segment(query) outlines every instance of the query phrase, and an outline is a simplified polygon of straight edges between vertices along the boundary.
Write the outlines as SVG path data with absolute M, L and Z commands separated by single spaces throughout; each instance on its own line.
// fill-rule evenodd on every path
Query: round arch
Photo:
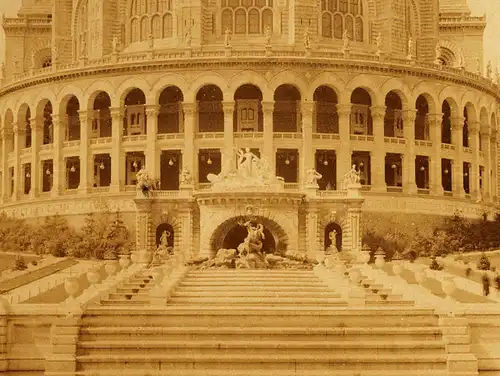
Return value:
M 222 248 L 227 249 L 238 249 L 238 247 L 244 240 L 248 234 L 246 228 L 242 226 L 236 225 L 228 231 L 226 235 L 222 241 Z M 263 244 L 262 251 L 265 253 L 274 253 L 276 246 L 276 242 L 274 237 L 268 228 L 264 228 L 263 232 L 264 234 Z
M 274 250 L 266 250 L 273 253 L 278 252 L 283 255 L 286 251 L 288 246 L 288 237 L 284 229 L 276 222 L 268 218 L 261 216 L 253 216 L 252 221 L 256 223 L 260 223 L 264 226 L 265 234 L 271 234 L 273 243 L 270 238 L 267 244 L 271 246 L 274 242 Z M 243 215 L 230 218 L 221 223 L 212 234 L 210 238 L 211 255 L 215 255 L 218 250 L 224 247 L 224 241 L 230 232 L 236 227 L 240 227 L 239 223 L 248 221 L 248 217 Z
M 272 101 L 273 97 L 273 92 L 268 88 L 268 83 L 264 77 L 258 73 L 250 70 L 246 70 L 232 77 L 228 84 L 228 98 L 232 98 L 236 93 L 240 87 L 247 85 L 251 85 L 257 87 L 262 93 L 262 101 Z
M 155 243 L 158 247 L 161 242 L 161 238 L 164 232 L 166 232 L 167 238 L 167 247 L 174 247 L 175 232 L 174 228 L 171 224 L 167 222 L 168 223 L 162 223 L 157 226 L 155 234 Z
M 334 231 L 336 232 L 335 241 L 335 245 L 340 252 L 342 249 L 342 237 L 343 235 L 342 228 L 338 223 L 334 222 L 330 222 L 325 226 L 324 231 L 324 248 L 325 250 L 332 245 L 332 240 L 333 236 L 331 237 L 330 238 L 330 233 Z

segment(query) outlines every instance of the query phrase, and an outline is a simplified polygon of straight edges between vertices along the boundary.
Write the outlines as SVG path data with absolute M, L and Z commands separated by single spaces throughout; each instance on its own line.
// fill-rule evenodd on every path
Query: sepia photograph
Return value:
M 500 376 L 500 134 L 500 0 L 0 0 L 0 376 Z

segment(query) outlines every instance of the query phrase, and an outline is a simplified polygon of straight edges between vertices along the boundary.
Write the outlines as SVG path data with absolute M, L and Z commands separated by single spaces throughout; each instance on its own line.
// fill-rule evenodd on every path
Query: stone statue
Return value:
M 244 177 L 251 177 L 252 175 L 252 171 L 254 163 L 254 159 L 258 158 L 257 157 L 256 155 L 251 152 L 249 148 L 245 148 L 244 150 L 241 149 L 237 151 L 238 161 L 237 168 L 241 173 Z
M 378 54 L 380 54 L 381 50 L 382 40 L 382 35 L 380 31 L 377 35 L 376 39 L 377 53 Z
M 169 231 L 165 230 L 164 230 L 160 238 L 160 246 L 162 246 L 166 248 L 168 245 L 168 239 L 170 236 L 171 235 Z
M 32 69 L 36 69 L 36 54 L 34 50 L 31 54 L 31 67 Z
M 149 34 L 148 37 L 148 39 L 149 49 L 153 49 L 154 47 L 154 42 L 155 42 L 153 34 Z
M 328 254 L 336 253 L 338 252 L 337 243 L 337 232 L 338 231 L 334 230 L 330 232 L 329 231 L 329 236 L 330 244 L 327 248 L 325 253 Z
M 264 227 L 261 223 L 254 225 L 250 220 L 244 223 L 239 221 L 239 225 L 247 228 L 247 236 L 243 242 L 238 247 L 239 258 L 236 262 L 237 268 L 261 268 L 266 267 L 267 263 L 265 256 L 262 252 L 263 242 L 262 242 L 265 238 L 264 231 Z
M 171 235 L 170 231 L 164 230 L 160 238 L 160 243 L 157 248 L 153 256 L 153 262 L 156 261 L 161 261 L 165 258 L 172 254 L 173 254 L 173 248 L 168 246 L 168 239 Z
M 408 54 L 407 56 L 409 60 L 411 60 L 413 56 L 413 49 L 414 45 L 413 38 L 410 36 L 408 40 Z
M 137 172 L 136 176 L 137 182 L 137 189 L 141 191 L 142 191 L 143 195 L 147 197 L 149 197 L 152 186 L 150 183 L 151 179 L 147 170 L 143 167 L 141 167 L 141 169 Z
M 228 28 L 226 28 L 225 32 L 224 43 L 225 47 L 231 47 L 231 33 L 232 33 L 230 29 Z
M 86 56 L 87 46 L 87 42 L 85 38 L 83 38 L 81 45 L 81 52 L 80 50 L 81 57 L 85 57 Z
M 486 77 L 489 79 L 493 78 L 492 77 L 492 66 L 491 61 L 488 61 L 486 69 Z
M 193 183 L 192 175 L 187 167 L 185 167 L 181 170 L 180 177 L 180 184 L 183 185 L 189 185 Z
M 307 26 L 304 31 L 304 48 L 308 49 L 311 48 L 310 31 L 308 26 Z
M 348 51 L 350 47 L 350 41 L 347 29 L 344 29 L 343 36 L 342 35 L 343 43 L 343 51 Z
M 352 167 L 350 171 L 345 175 L 344 180 L 345 189 L 347 189 L 349 185 L 355 185 L 360 184 L 360 172 L 356 170 L 356 165 L 352 165 Z
M 58 59 L 58 49 L 56 45 L 55 44 L 52 48 L 52 62 L 56 62 Z
M 185 38 L 186 44 L 189 47 L 191 47 L 192 41 L 192 30 L 191 26 L 189 27 L 188 27 Z
M 113 37 L 112 42 L 112 53 L 116 54 L 118 51 L 118 37 L 114 36 L 116 37 Z
M 314 168 L 309 168 L 311 169 L 306 170 L 306 184 L 309 185 L 318 187 L 317 181 L 322 178 L 322 175 L 315 170 Z
M 435 63 L 440 64 L 441 52 L 440 46 L 438 41 L 435 47 Z
M 272 30 L 269 24 L 265 28 L 265 32 L 266 46 L 271 46 L 272 38 Z

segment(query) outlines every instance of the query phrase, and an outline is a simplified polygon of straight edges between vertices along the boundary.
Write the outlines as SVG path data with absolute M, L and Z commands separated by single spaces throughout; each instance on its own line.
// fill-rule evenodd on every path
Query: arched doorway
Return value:
M 160 239 L 164 231 L 167 231 L 167 247 L 173 247 L 174 245 L 174 231 L 173 226 L 167 223 L 162 223 L 157 227 L 156 232 L 156 246 L 160 246 Z
M 222 248 L 227 249 L 237 249 L 240 244 L 244 241 L 248 233 L 246 227 L 235 224 L 233 228 L 231 228 L 222 241 Z M 262 251 L 265 253 L 274 253 L 276 249 L 276 242 L 272 234 L 269 229 L 264 227 L 264 235 Z M 255 225 L 257 223 L 252 223 Z
M 330 233 L 334 231 L 336 231 L 336 244 L 335 244 L 338 250 L 341 251 L 342 249 L 342 230 L 341 226 L 334 222 L 328 224 L 325 228 L 324 233 L 324 248 L 325 250 L 330 246 L 332 242 L 330 238 Z

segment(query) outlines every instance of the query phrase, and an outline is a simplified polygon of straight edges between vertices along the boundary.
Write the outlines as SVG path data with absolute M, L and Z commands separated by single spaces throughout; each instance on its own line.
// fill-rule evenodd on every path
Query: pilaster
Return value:
M 31 173 L 31 185 L 30 198 L 34 199 L 34 198 L 38 197 L 41 188 L 40 184 L 41 180 L 41 169 L 39 154 L 40 145 L 42 140 L 43 123 L 43 119 L 34 118 L 29 121 L 32 126 L 32 148 Z
M 318 217 L 318 210 L 314 207 L 310 207 L 306 214 L 306 242 L 305 240 L 306 248 L 306 256 L 312 259 L 315 259 L 315 253 L 321 251 L 320 243 L 318 237 L 318 228 L 319 222 Z
M 454 195 L 463 198 L 465 197 L 465 193 L 463 181 L 463 135 L 464 117 L 459 117 L 452 119 L 452 128 L 453 134 L 452 138 L 455 140 L 456 154 L 454 161 L 453 168 L 453 173 L 452 177 L 453 181 L 453 187 Z
M 435 195 L 442 196 L 444 192 L 442 181 L 441 160 L 441 153 L 442 143 L 441 136 L 442 138 L 441 130 L 442 114 L 438 113 L 439 114 L 429 114 L 428 117 L 429 121 L 429 125 L 431 132 L 431 138 L 433 143 L 434 149 L 434 155 L 431 159 L 430 167 L 431 171 L 430 178 L 430 189 L 432 194 Z
M 115 193 L 120 192 L 122 184 L 120 172 L 121 171 L 122 149 L 123 121 L 124 113 L 122 108 L 111 108 L 112 128 L 112 140 L 111 163 L 111 185 L 110 190 Z
M 498 156 L 497 131 L 493 129 L 490 140 L 490 144 L 491 156 L 490 161 L 492 168 L 492 184 L 491 182 L 493 203 L 497 203 L 498 195 L 498 173 L 497 160 Z
M 343 178 L 348 172 L 351 168 L 352 162 L 351 158 L 350 121 L 351 110 L 352 108 L 351 104 L 347 104 L 345 105 L 337 105 L 337 111 L 339 124 L 339 128 L 340 148 L 337 152 L 337 186 L 341 187 L 339 184 Z
M 469 181 L 471 185 L 470 189 L 471 195 L 473 199 L 479 198 L 480 194 L 479 193 L 479 123 L 473 122 L 469 124 L 469 134 L 473 156 L 472 161 Z
M 315 156 L 313 150 L 313 140 L 312 136 L 313 130 L 313 121 L 314 103 L 304 103 L 304 101 L 301 105 L 302 117 L 302 127 L 303 137 L 300 168 L 300 177 L 303 187 L 305 188 L 306 181 L 305 176 L 305 172 L 309 169 L 315 169 Z
M 267 159 L 270 167 L 271 165 L 274 172 L 275 170 L 275 165 L 273 131 L 273 122 L 274 102 L 262 102 L 263 120 L 263 157 Z
M 224 121 L 224 145 L 222 153 L 222 163 L 224 163 L 228 158 L 231 159 L 233 155 L 233 146 L 234 138 L 233 131 L 234 127 L 233 122 L 234 124 L 234 119 L 235 101 L 229 101 L 227 102 L 223 102 L 222 107 L 223 105 Z
M 147 130 L 147 138 L 146 163 L 146 168 L 151 175 L 151 177 L 155 179 L 159 179 L 160 175 L 158 154 L 157 141 L 156 143 L 158 128 L 158 124 L 159 106 L 155 105 L 148 105 L 146 108 Z
M 64 128 L 64 127 L 59 115 L 53 113 L 52 117 L 53 131 L 53 183 L 51 191 L 51 196 L 56 197 L 60 195 L 61 191 L 62 191 L 67 187 L 62 183 L 65 183 L 66 176 L 65 175 L 65 167 L 61 155 L 61 150 Z
M 14 148 L 14 165 L 13 163 L 14 171 L 14 191 L 11 199 L 18 201 L 21 197 L 22 183 L 22 173 L 20 163 L 21 144 L 23 133 L 24 135 L 24 129 L 20 128 L 17 123 L 13 123 Z
M 92 118 L 90 113 L 86 110 L 79 110 L 80 130 L 80 181 L 79 190 L 80 194 L 85 195 L 89 192 L 90 187 L 89 182 L 90 181 L 89 177 L 91 170 L 93 173 L 93 168 L 91 165 L 91 156 L 89 152 L 89 131 L 91 127 Z
M 151 211 L 152 199 L 144 198 L 137 199 L 133 199 L 136 205 L 136 251 L 144 254 L 149 253 L 153 245 L 150 238 L 151 228 Z
M 1 184 L 2 202 L 8 199 L 8 188 L 9 180 L 8 157 L 8 153 L 7 148 L 10 135 L 10 131 L 2 127 L 1 132 L 2 154 L 1 153 L 2 175 L 2 179 L 0 183 Z
M 417 192 L 416 180 L 415 161 L 416 157 L 415 148 L 415 128 L 416 110 L 407 110 L 404 114 L 404 133 L 406 141 L 406 151 L 404 158 L 403 172 L 406 177 L 403 181 L 403 190 L 408 194 L 416 194 Z
M 362 236 L 360 228 L 361 210 L 361 206 L 364 199 L 353 199 L 349 202 L 348 211 L 348 215 L 347 213 L 349 223 L 351 238 L 351 243 L 348 248 L 354 253 L 359 253 L 361 250 Z
M 183 169 L 187 170 L 191 175 L 194 179 L 196 179 L 194 171 L 195 171 L 195 152 L 194 141 L 196 124 L 197 104 L 195 103 L 183 103 L 184 121 L 184 148 L 182 156 L 182 161 Z
M 386 156 L 384 140 L 384 119 L 386 111 L 386 106 L 378 106 L 376 107 L 371 107 L 370 109 L 373 122 L 373 131 L 375 146 L 372 156 L 371 164 L 372 172 L 371 191 L 376 192 L 386 192 L 385 171 L 385 156 Z
M 491 183 L 491 152 L 490 135 L 490 131 L 489 127 L 486 123 L 482 129 L 481 133 L 484 141 L 484 159 L 483 157 L 484 163 L 485 174 L 484 179 L 484 199 L 489 202 L 491 199 L 492 194 Z

